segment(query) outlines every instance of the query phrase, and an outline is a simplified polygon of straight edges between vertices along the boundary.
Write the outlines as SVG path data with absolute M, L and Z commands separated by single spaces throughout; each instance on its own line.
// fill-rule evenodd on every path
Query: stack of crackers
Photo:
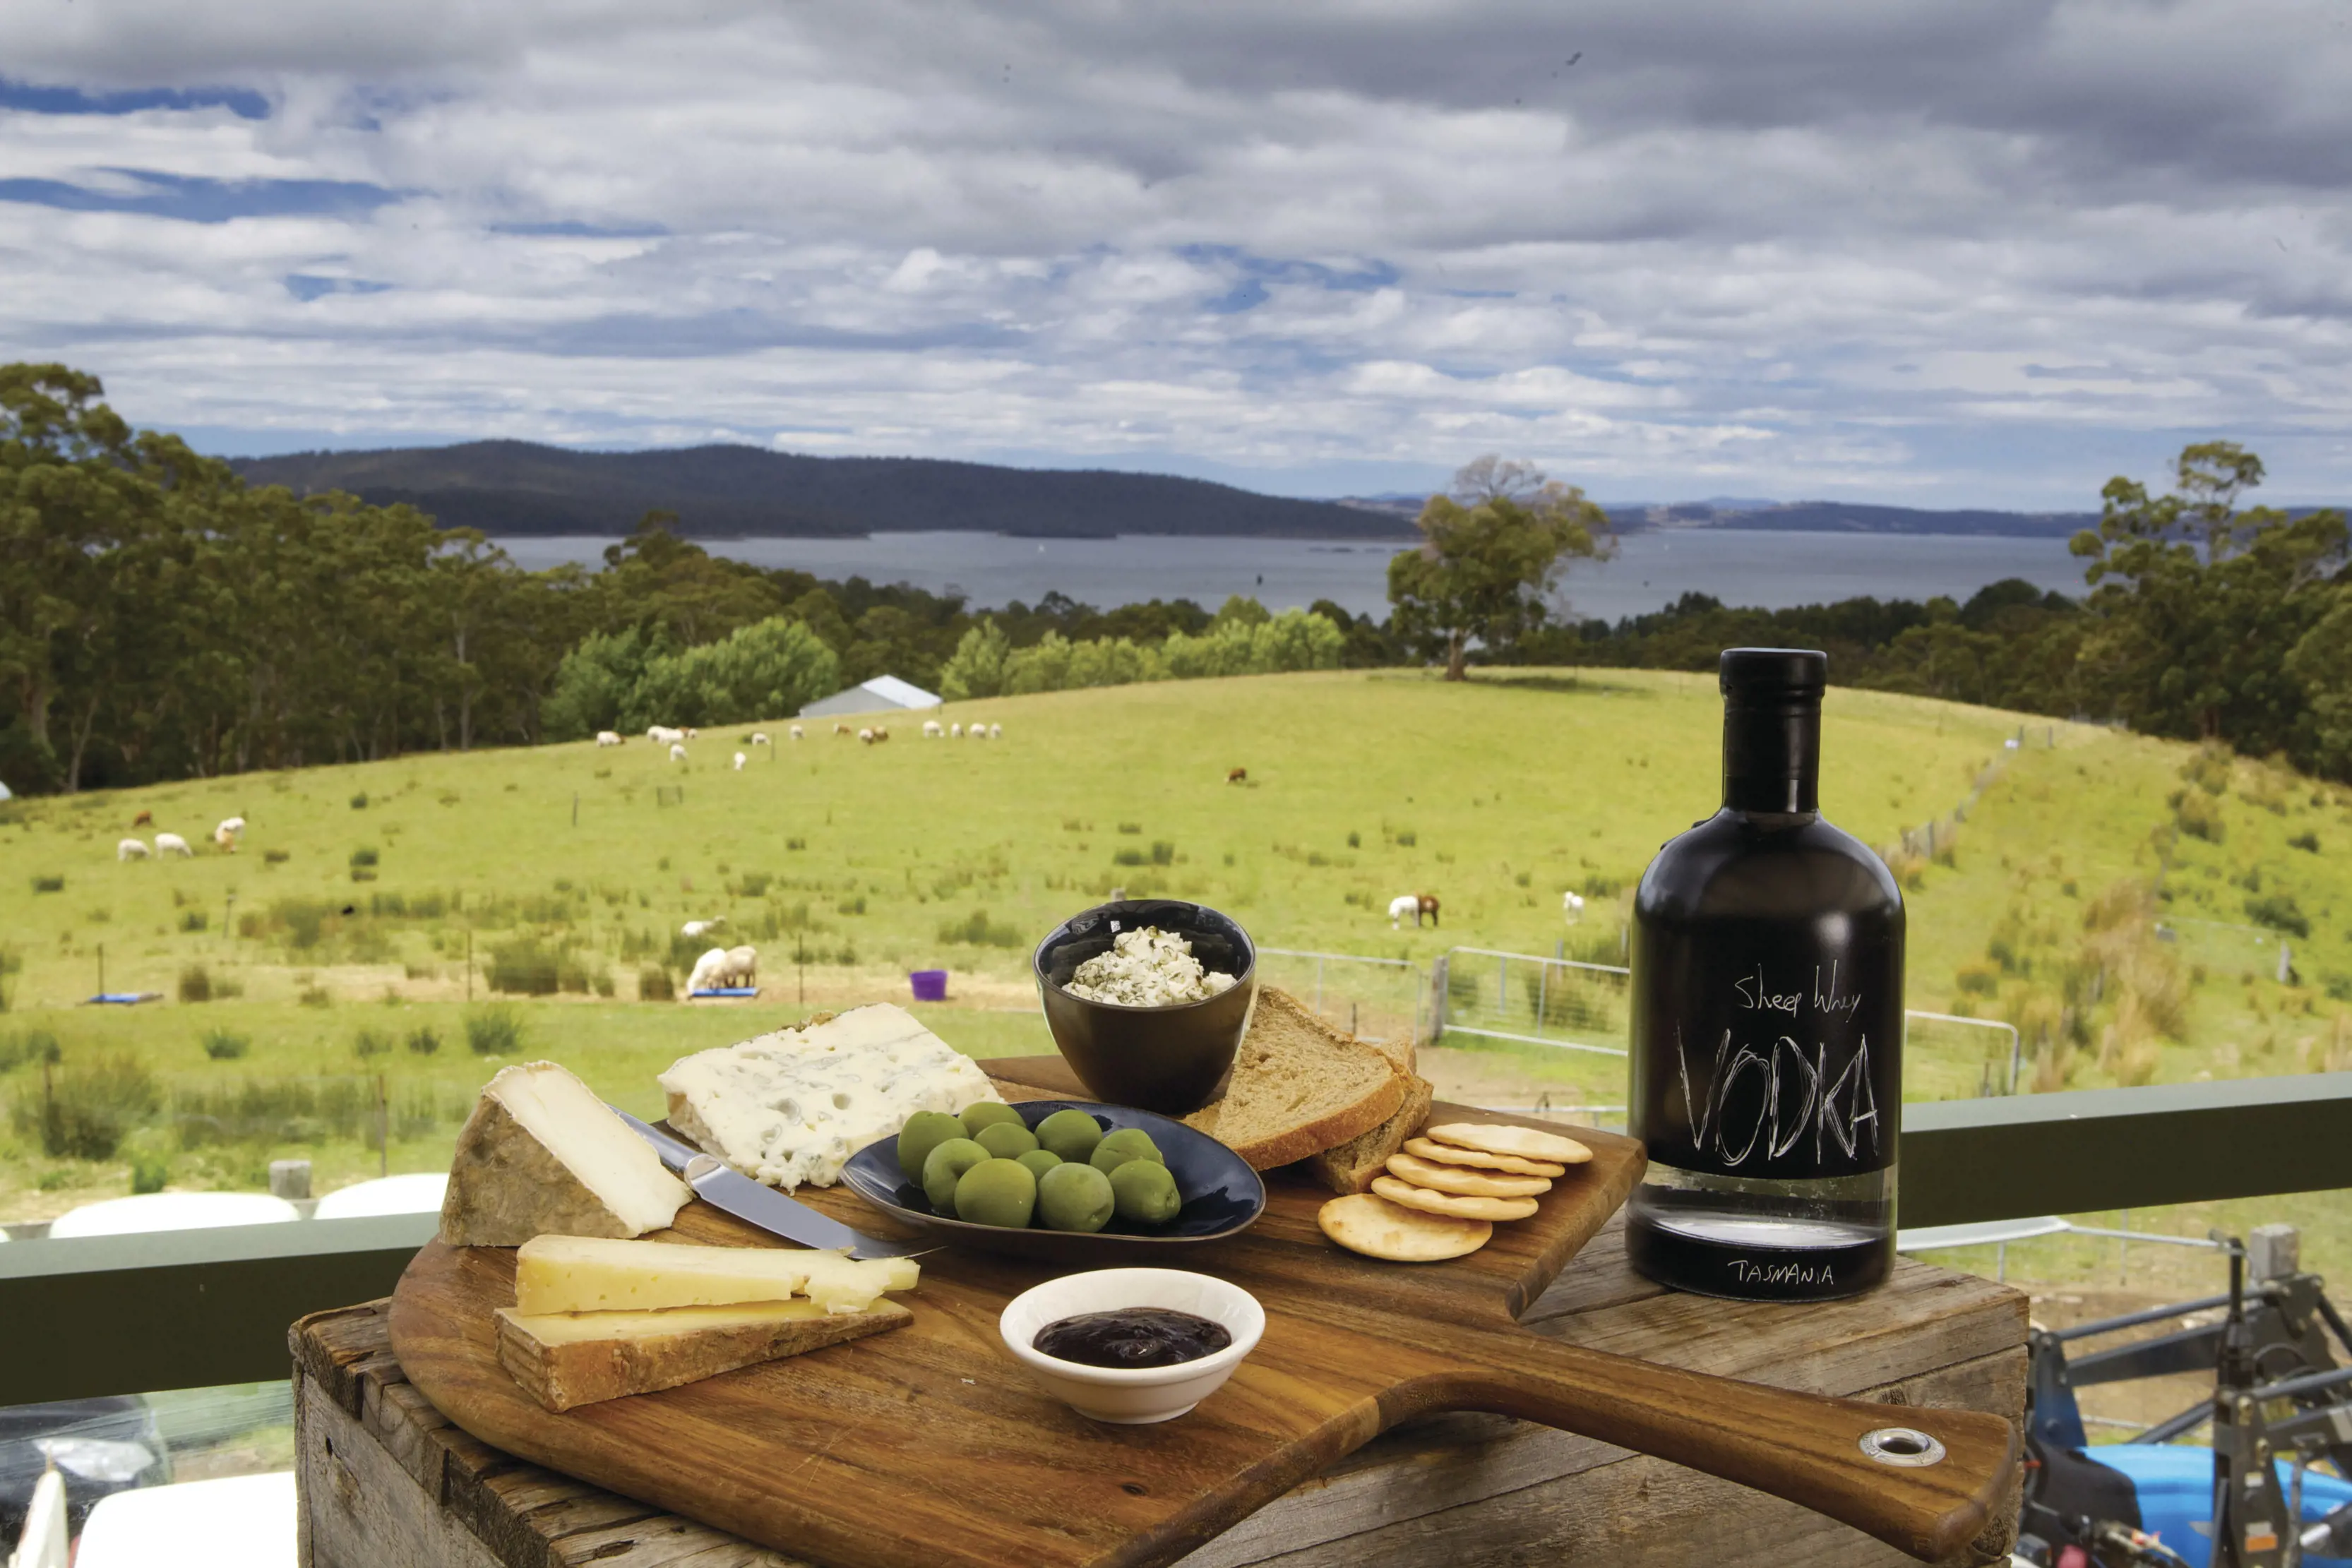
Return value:
M 1522 1219 L 1538 1212 L 1538 1198 L 1570 1166 L 1591 1160 L 1591 1150 L 1573 1139 L 1525 1126 L 1456 1123 L 1426 1127 L 1386 1159 L 1384 1173 L 1371 1178 L 1369 1192 L 1332 1199 L 1318 1213 L 1320 1228 L 1337 1244 L 1367 1256 L 1391 1261 L 1433 1261 L 1465 1256 L 1487 1244 L 1495 1223 Z

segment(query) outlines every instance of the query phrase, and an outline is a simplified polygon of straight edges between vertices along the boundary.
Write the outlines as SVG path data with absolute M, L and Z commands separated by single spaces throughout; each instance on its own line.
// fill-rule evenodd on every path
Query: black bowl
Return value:
M 1167 1260 L 1172 1251 L 1233 1236 L 1254 1223 L 1265 1207 L 1265 1191 L 1258 1174 L 1224 1145 L 1171 1118 L 1121 1106 L 1067 1100 L 1028 1101 L 1013 1106 L 1032 1128 L 1056 1111 L 1073 1108 L 1087 1112 L 1107 1132 L 1133 1127 L 1146 1131 L 1163 1155 L 1183 1203 L 1177 1215 L 1165 1224 L 1147 1228 L 1115 1218 L 1103 1231 L 1091 1233 L 988 1226 L 941 1216 L 932 1210 L 919 1184 L 908 1181 L 898 1166 L 896 1135 L 866 1146 L 845 1166 L 841 1182 L 880 1212 L 944 1240 L 1012 1256 L 1091 1266 L 1143 1266 Z
M 1033 966 L 1050 1033 L 1081 1082 L 1104 1100 L 1181 1117 L 1208 1103 L 1230 1069 L 1245 1028 L 1255 988 L 1255 946 L 1238 923 L 1212 908 L 1175 899 L 1135 899 L 1103 904 L 1068 919 L 1045 937 L 1034 954 Z M 1134 1007 L 1082 998 L 1063 988 L 1082 962 L 1110 949 L 1117 934 L 1150 925 L 1185 936 L 1205 969 L 1234 976 L 1235 985 L 1206 999 L 1159 1007 Z

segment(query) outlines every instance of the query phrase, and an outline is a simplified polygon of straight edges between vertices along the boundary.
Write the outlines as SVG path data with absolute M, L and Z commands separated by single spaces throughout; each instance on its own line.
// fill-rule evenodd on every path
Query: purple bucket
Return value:
M 940 1002 L 946 999 L 949 971 L 943 969 L 929 969 L 910 972 L 908 976 L 914 1001 Z

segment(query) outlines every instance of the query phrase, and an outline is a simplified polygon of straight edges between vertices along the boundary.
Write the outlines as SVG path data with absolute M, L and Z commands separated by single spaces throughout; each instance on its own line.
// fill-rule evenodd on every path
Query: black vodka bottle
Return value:
M 1644 1141 L 1650 1165 L 1629 1207 L 1628 1248 L 1635 1268 L 1657 1281 L 1706 1294 L 1748 1299 L 1815 1300 L 1858 1294 L 1883 1281 L 1894 1259 L 1905 914 L 1897 883 L 1873 851 L 1819 816 L 1817 789 L 1825 654 L 1806 650 L 1730 649 L 1720 656 L 1725 712 L 1722 810 L 1664 845 L 1640 882 L 1631 935 L 1632 1132 Z

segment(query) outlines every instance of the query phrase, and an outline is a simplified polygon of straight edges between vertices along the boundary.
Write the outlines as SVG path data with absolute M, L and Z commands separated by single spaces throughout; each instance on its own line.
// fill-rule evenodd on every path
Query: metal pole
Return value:
M 1547 963 L 1539 966 L 1539 986 L 1534 1032 L 1539 1035 L 1548 1017 L 1548 986 L 1550 965 Z

